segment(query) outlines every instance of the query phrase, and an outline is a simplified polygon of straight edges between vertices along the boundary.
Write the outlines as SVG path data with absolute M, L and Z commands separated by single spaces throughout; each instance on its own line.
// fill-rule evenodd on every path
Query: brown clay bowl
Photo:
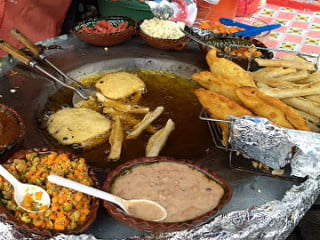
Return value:
M 88 214 L 85 222 L 74 229 L 70 230 L 59 231 L 46 229 L 42 229 L 35 226 L 31 223 L 26 223 L 20 220 L 15 219 L 14 212 L 9 210 L 0 202 L 0 216 L 3 221 L 12 224 L 17 232 L 24 237 L 28 237 L 37 235 L 37 239 L 48 239 L 53 236 L 59 233 L 68 234 L 79 234 L 86 230 L 93 223 L 96 218 L 97 212 L 100 204 L 100 200 L 96 198 L 92 198 L 90 210 Z M 26 159 L 26 155 L 31 153 L 35 153 L 39 156 L 45 155 L 51 152 L 57 152 L 58 154 L 62 153 L 66 153 L 71 161 L 75 161 L 79 159 L 79 157 L 69 153 L 56 150 L 50 150 L 46 148 L 32 148 L 34 149 L 22 150 L 18 151 L 11 157 L 5 161 L 6 164 L 10 164 L 16 159 Z M 99 183 L 93 171 L 89 167 L 88 171 L 89 175 L 93 182 L 94 187 L 99 187 Z M 20 179 L 20 181 L 25 182 L 24 180 Z M 41 186 L 45 188 L 45 186 Z
M 119 208 L 115 205 L 109 202 L 104 201 L 103 205 L 109 214 L 111 216 L 123 224 L 138 230 L 149 232 L 164 232 L 177 231 L 190 228 L 199 225 L 208 221 L 212 219 L 218 212 L 221 209 L 229 202 L 232 196 L 232 190 L 227 182 L 217 176 L 215 173 L 208 169 L 202 167 L 190 161 L 184 160 L 177 160 L 173 158 L 167 157 L 146 157 L 132 160 L 119 166 L 110 173 L 107 178 L 104 184 L 103 189 L 104 191 L 111 192 L 113 183 L 116 181 L 117 177 L 124 175 L 132 169 L 136 167 L 153 164 L 161 162 L 170 162 L 183 164 L 188 166 L 203 173 L 209 179 L 214 181 L 220 185 L 223 189 L 224 193 L 218 204 L 215 208 L 204 214 L 200 216 L 190 220 L 178 222 L 158 222 L 146 221 L 136 218 L 130 216 L 126 214 Z
M 181 38 L 177 39 L 167 39 L 157 38 L 150 36 L 145 33 L 140 29 L 139 32 L 140 37 L 149 45 L 155 48 L 161 49 L 164 50 L 176 50 L 178 51 L 186 49 L 188 45 L 188 38 L 185 36 Z
M 0 137 L 1 135 L 0 144 L 0 156 L 4 156 L 6 153 L 6 155 L 23 141 L 25 134 L 25 126 L 23 121 L 18 113 L 13 109 L 3 104 L 0 104 Z
M 121 44 L 130 39 L 136 32 L 136 24 L 134 20 L 128 17 L 122 16 L 111 16 L 108 17 L 89 19 L 83 21 L 79 23 L 71 29 L 71 33 L 83 41 L 89 44 L 96 46 L 112 46 Z M 104 22 L 101 26 L 98 25 Z

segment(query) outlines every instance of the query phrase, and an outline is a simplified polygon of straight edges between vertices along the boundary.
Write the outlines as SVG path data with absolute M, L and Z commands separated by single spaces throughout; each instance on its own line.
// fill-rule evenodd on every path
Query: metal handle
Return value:
M 13 56 L 15 58 L 23 63 L 27 65 L 32 61 L 32 58 L 27 55 L 19 50 L 9 43 L 8 43 L 4 40 L 0 39 L 0 48 L 2 49 Z
M 26 36 L 16 29 L 12 29 L 11 32 L 12 35 L 27 48 L 31 51 L 34 56 L 38 57 L 40 55 L 40 51 L 39 47 L 29 40 Z
M 212 49 L 216 48 L 215 47 L 206 43 L 199 39 L 195 37 L 191 34 L 185 30 L 181 28 L 179 29 L 190 39 L 206 47 L 208 47 Z

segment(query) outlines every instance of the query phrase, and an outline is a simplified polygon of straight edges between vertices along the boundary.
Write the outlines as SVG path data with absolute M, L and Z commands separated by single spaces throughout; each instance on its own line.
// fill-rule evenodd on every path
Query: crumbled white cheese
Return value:
M 184 37 L 185 34 L 179 29 L 184 29 L 185 25 L 185 23 L 181 22 L 176 22 L 168 20 L 163 20 L 156 18 L 151 18 L 153 19 L 148 19 L 144 20 L 142 24 L 140 25 L 140 29 L 146 34 L 152 37 L 164 39 L 178 39 L 182 37 Z

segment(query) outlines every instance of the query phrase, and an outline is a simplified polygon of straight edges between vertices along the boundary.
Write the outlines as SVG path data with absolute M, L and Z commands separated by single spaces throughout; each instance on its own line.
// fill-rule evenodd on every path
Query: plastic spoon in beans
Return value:
M 14 188 L 14 198 L 18 206 L 26 211 L 35 213 L 37 212 L 41 212 L 45 210 L 50 206 L 51 202 L 49 194 L 42 188 L 36 185 L 22 183 L 15 178 L 8 170 L 1 165 L 0 166 L 0 175 L 4 177 Z M 32 202 L 32 206 L 29 208 L 24 207 L 23 203 L 26 199 L 31 197 Z
M 54 175 L 48 175 L 48 181 L 80 192 L 111 202 L 117 205 L 124 210 L 125 213 L 131 216 L 145 220 L 158 222 L 163 220 L 167 217 L 167 213 L 166 209 L 159 204 L 153 201 L 140 199 L 130 200 L 126 200 L 119 197 L 103 191 L 80 183 L 58 176 Z

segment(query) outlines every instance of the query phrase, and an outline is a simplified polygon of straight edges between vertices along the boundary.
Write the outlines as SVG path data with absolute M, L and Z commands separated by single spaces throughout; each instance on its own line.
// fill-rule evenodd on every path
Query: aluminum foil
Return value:
M 274 169 L 279 169 L 290 163 L 292 170 L 290 174 L 299 177 L 309 176 L 316 177 L 320 175 L 320 134 L 312 132 L 293 130 L 276 127 L 268 120 L 264 118 L 250 117 L 245 117 L 241 118 L 231 118 L 229 142 L 232 149 L 237 151 L 247 158 L 256 160 Z
M 240 211 L 236 211 L 217 216 L 213 221 L 193 229 L 177 232 L 139 236 L 128 238 L 128 240 L 149 240 L 153 239 L 166 240 L 208 240 L 237 240 L 244 239 L 249 240 L 268 239 L 274 239 L 279 240 L 287 238 L 291 232 L 318 197 L 320 192 L 320 178 L 310 178 L 298 185 L 294 185 L 285 195 L 281 201 L 271 201 L 262 205 Z M 50 240 L 96 240 L 94 236 L 85 234 L 79 235 L 64 235 L 60 234 Z M 10 225 L 0 222 L 0 233 L 1 239 L 16 240 L 13 234 L 12 228 Z
M 233 118 L 230 125 L 230 133 L 229 142 L 232 149 L 241 153 L 244 157 L 256 160 L 274 169 L 280 169 L 289 163 L 292 158 L 292 152 L 295 144 L 290 141 L 286 133 L 286 130 L 281 128 L 275 127 L 269 120 L 262 118 L 256 118 L 248 117 L 246 118 Z

